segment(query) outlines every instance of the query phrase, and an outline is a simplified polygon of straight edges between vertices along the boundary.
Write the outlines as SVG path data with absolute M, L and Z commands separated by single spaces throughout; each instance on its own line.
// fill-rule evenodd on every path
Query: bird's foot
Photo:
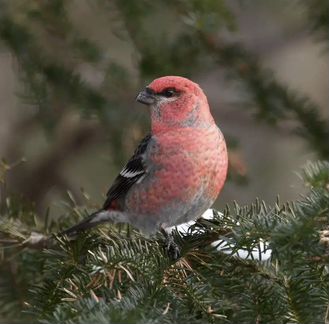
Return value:
M 181 255 L 181 251 L 178 245 L 174 240 L 174 238 L 172 234 L 167 232 L 163 229 L 162 228 L 162 232 L 165 237 L 165 250 L 169 257 L 173 260 L 177 260 L 180 256 Z
M 176 242 L 175 242 L 173 237 L 172 235 L 168 235 L 166 238 L 165 244 L 166 244 L 165 248 L 168 255 L 172 260 L 176 260 L 180 257 L 180 253 L 181 253 L 180 249 Z

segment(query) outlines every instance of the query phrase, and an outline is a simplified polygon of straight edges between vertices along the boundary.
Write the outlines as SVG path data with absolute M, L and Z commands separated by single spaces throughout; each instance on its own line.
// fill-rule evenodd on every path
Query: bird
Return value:
M 228 156 L 226 144 L 223 134 L 217 126 L 211 113 L 206 95 L 198 84 L 184 77 L 178 76 L 163 76 L 154 80 L 137 95 L 136 101 L 147 106 L 150 112 L 151 122 L 150 132 L 143 138 L 131 157 L 114 180 L 107 193 L 105 201 L 101 209 L 96 211 L 77 224 L 61 233 L 70 236 L 106 222 L 119 223 L 128 223 L 146 234 L 153 234 L 161 229 L 197 219 L 213 204 L 223 187 L 226 179 L 228 166 Z

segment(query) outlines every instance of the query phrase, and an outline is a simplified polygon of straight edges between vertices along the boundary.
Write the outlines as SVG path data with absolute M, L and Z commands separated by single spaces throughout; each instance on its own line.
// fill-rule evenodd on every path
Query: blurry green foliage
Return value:
M 19 158 L 17 150 L 22 149 L 36 127 L 42 125 L 44 133 L 50 138 L 49 145 L 53 147 L 44 157 L 43 170 L 54 169 L 55 177 L 42 186 L 42 192 L 46 192 L 62 183 L 63 174 L 62 165 L 80 150 L 84 150 L 99 138 L 106 138 L 114 165 L 121 166 L 145 132 L 147 123 L 131 106 L 132 100 L 142 85 L 158 76 L 174 74 L 190 77 L 194 74 L 209 70 L 218 66 L 244 89 L 258 119 L 275 125 L 284 120 L 294 120 L 296 125 L 293 132 L 303 136 L 320 158 L 328 158 L 329 152 L 327 141 L 329 134 L 329 123 L 322 118 L 319 107 L 309 99 L 277 81 L 272 72 L 262 67 L 257 57 L 245 49 L 242 44 L 229 42 L 222 34 L 237 32 L 234 14 L 225 1 L 114 1 L 101 0 L 94 3 L 79 4 L 96 14 L 103 14 L 107 19 L 103 28 L 109 36 L 110 45 L 104 43 L 94 34 L 83 32 L 85 22 L 78 21 L 75 16 L 75 10 L 78 4 L 63 0 L 45 1 L 32 1 L 24 0 L 13 2 L 4 0 L 1 4 L 0 21 L 0 43 L 13 53 L 19 67 L 18 74 L 22 80 L 21 97 L 23 102 L 32 109 L 32 113 L 23 115 L 16 129 L 20 142 L 8 142 L 8 150 L 4 153 L 8 159 Z M 31 192 L 23 186 L 29 181 L 32 173 L 38 183 L 44 182 L 44 172 L 39 163 L 30 162 L 15 179 L 16 191 L 39 204 L 43 201 L 44 195 Z M 133 56 L 124 63 L 110 53 L 114 46 L 126 46 Z M 66 123 L 76 112 L 82 119 L 95 121 L 87 130 Z M 75 129 L 65 136 L 71 139 L 71 144 L 59 142 L 59 135 L 71 128 Z M 238 171 L 232 166 L 230 179 L 239 179 Z M 317 8 L 309 7 L 310 16 L 318 17 Z M 316 24 L 321 27 L 326 21 L 320 17 Z M 230 138 L 234 134 L 225 134 Z

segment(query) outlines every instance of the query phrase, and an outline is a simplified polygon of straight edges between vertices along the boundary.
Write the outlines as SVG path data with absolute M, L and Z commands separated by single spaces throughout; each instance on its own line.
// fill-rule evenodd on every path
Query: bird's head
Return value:
M 208 124 L 213 122 L 206 97 L 199 85 L 185 78 L 176 76 L 166 76 L 154 80 L 142 91 L 139 94 L 136 99 L 139 102 L 149 106 L 151 109 L 152 129 L 159 130 L 167 129 L 173 127 L 206 127 Z

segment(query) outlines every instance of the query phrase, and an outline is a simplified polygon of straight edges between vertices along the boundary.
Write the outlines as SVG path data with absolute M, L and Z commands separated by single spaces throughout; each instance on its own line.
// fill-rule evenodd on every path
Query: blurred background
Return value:
M 296 172 L 309 160 L 329 157 L 328 130 L 323 126 L 328 117 L 329 86 L 328 73 L 328 1 L 237 1 L 203 0 L 156 1 L 144 0 L 115 1 L 21 0 L 10 1 L 0 0 L 0 152 L 6 183 L 5 190 L 12 198 L 36 209 L 40 219 L 49 211 L 52 216 L 61 214 L 69 201 L 95 208 L 101 204 L 111 182 L 149 128 L 149 118 L 147 108 L 134 102 L 136 94 L 154 78 L 165 75 L 180 75 L 190 78 L 201 85 L 208 97 L 215 119 L 228 141 L 230 154 L 230 173 L 228 181 L 215 206 L 220 209 L 236 200 L 241 204 L 252 202 L 256 196 L 273 204 L 278 194 L 283 201 L 297 198 L 304 190 Z

